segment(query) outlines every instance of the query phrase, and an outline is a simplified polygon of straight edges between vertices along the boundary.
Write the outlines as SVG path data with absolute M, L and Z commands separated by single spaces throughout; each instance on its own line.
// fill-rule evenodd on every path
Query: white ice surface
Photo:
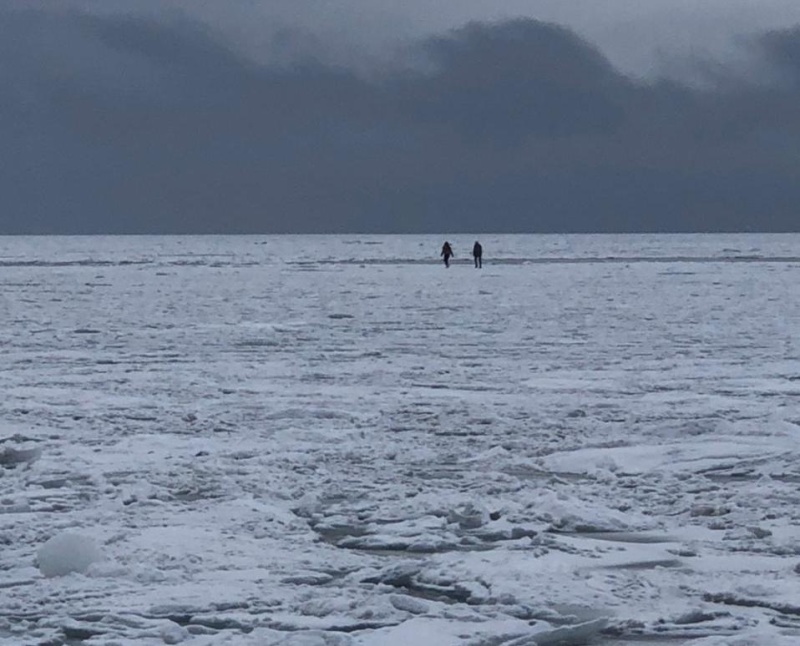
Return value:
M 441 236 L 0 238 L 0 643 L 161 644 L 165 643 L 324 646 L 517 646 L 548 643 L 633 644 L 653 638 L 697 646 L 800 643 L 800 339 L 800 236 L 480 236 L 487 256 L 481 272 L 465 263 L 474 236 L 450 236 L 459 262 L 447 270 L 436 260 Z M 49 539 L 79 534 L 98 546 L 103 558 L 62 576 L 44 577 L 36 556 Z
M 102 553 L 91 537 L 72 532 L 66 531 L 55 535 L 46 541 L 39 549 L 37 553 L 37 565 L 45 577 L 62 576 L 74 573 L 86 573 L 92 565 L 102 560 Z

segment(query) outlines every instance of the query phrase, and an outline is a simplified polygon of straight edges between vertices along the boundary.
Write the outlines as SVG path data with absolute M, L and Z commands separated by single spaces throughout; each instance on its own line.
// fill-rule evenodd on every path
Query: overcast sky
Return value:
M 294 28 L 315 39 L 317 45 L 326 47 L 331 57 L 348 57 L 350 62 L 362 60 L 364 51 L 383 60 L 392 57 L 393 49 L 408 40 L 445 31 L 471 21 L 495 21 L 524 17 L 565 25 L 599 47 L 612 63 L 625 72 L 638 75 L 662 74 L 665 62 L 696 56 L 727 57 L 737 54 L 737 45 L 742 39 L 767 30 L 783 28 L 800 23 L 800 3 L 795 0 L 592 0 L 462 0 L 278 0 L 192 0 L 169 4 L 217 27 L 247 53 L 263 58 L 272 50 L 264 37 L 281 28 Z M 136 10 L 155 14 L 164 12 L 164 0 L 69 0 L 75 5 L 106 13 Z
M 360 0 L 196 0 L 166 4 L 161 0 L 0 0 L 0 233 L 388 231 L 621 231 L 796 230 L 800 187 L 800 2 L 783 0 L 464 0 L 444 2 Z

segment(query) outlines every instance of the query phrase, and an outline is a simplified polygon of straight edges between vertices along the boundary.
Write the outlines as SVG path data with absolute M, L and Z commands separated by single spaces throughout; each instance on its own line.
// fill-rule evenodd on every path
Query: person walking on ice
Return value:
M 454 254 L 449 242 L 445 241 L 440 255 L 443 257 L 445 266 L 449 267 L 450 258 L 454 256 Z
M 477 241 L 475 241 L 472 252 L 474 258 L 475 268 L 482 268 L 482 248 L 481 244 Z

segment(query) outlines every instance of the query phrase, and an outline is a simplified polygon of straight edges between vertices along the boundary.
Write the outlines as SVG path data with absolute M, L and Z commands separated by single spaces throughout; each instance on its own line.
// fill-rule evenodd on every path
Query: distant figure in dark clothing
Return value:
M 473 247 L 472 253 L 474 258 L 475 268 L 482 268 L 482 247 L 480 243 L 476 241 Z
M 440 255 L 443 257 L 445 266 L 449 268 L 449 262 L 450 258 L 454 256 L 454 254 L 449 242 L 445 241 Z

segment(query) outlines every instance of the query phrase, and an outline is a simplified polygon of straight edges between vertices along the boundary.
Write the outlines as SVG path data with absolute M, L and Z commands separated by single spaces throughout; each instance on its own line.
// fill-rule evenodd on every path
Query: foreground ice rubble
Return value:
M 320 238 L 255 245 L 253 238 L 174 239 L 143 240 L 63 241 L 65 258 L 107 253 L 112 264 L 5 267 L 4 285 L 0 428 L 0 644 L 222 644 L 312 646 L 634 644 L 640 636 L 699 646 L 797 643 L 800 638 L 800 495 L 799 347 L 780 321 L 798 320 L 800 303 L 789 263 L 704 263 L 501 265 L 473 273 L 456 266 L 345 263 L 313 263 Z M 524 242 L 546 256 L 545 239 L 498 238 L 483 246 L 519 254 Z M 608 255 L 612 238 L 592 238 L 573 253 Z M 7 257 L 37 253 L 21 239 L 3 242 Z M 378 238 L 369 253 L 390 255 L 402 239 Z M 661 238 L 659 254 L 686 243 L 679 238 Z M 290 264 L 302 248 L 311 261 L 301 266 Z M 406 239 L 411 249 L 436 240 Z
M 85 573 L 93 564 L 102 560 L 102 554 L 98 547 L 90 537 L 70 532 L 62 532 L 48 539 L 38 550 L 36 560 L 40 571 L 46 577 L 63 576 L 74 572 Z

